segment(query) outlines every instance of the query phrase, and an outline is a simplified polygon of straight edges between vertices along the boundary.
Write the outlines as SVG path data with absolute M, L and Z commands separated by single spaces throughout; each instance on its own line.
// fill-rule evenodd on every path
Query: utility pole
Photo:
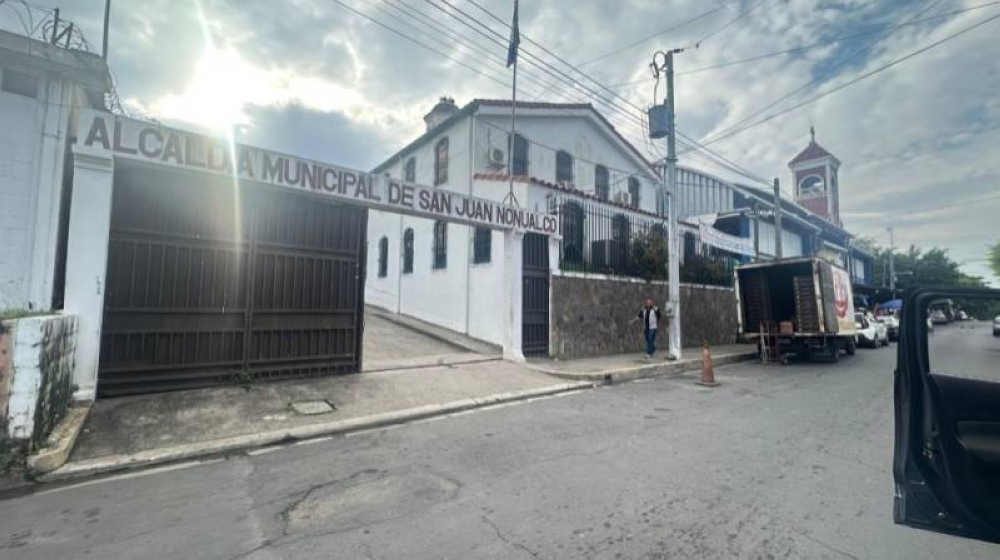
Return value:
M 775 235 L 775 255 L 776 259 L 781 259 L 783 256 L 782 237 L 782 211 L 779 179 L 775 178 L 773 184 L 775 219 L 775 226 L 776 230 Z
M 760 205 L 755 201 L 753 205 L 754 233 L 754 261 L 756 262 L 760 260 L 759 241 Z
M 665 54 L 666 84 L 666 102 L 668 120 L 667 153 L 665 172 L 666 190 L 669 202 L 668 211 L 668 295 L 669 299 L 667 308 L 668 316 L 669 347 L 668 358 L 676 360 L 681 359 L 681 333 L 679 275 L 680 246 L 678 237 L 677 192 L 677 166 L 676 143 L 674 78 L 673 55 L 682 51 L 682 49 L 672 49 Z
M 103 33 L 102 56 L 103 60 L 107 61 L 108 56 L 109 34 L 109 27 L 111 4 L 111 0 L 105 0 L 104 21 Z
M 896 278 L 894 262 L 894 228 L 888 225 L 887 229 L 890 239 L 889 262 L 889 285 L 893 300 L 896 298 Z
M 656 51 L 651 66 L 658 86 L 661 73 L 666 73 L 666 90 L 663 104 L 654 106 L 649 109 L 649 134 L 652 139 L 667 138 L 667 153 L 663 170 L 663 191 L 665 195 L 668 234 L 667 247 L 668 300 L 665 307 L 668 319 L 668 359 L 677 360 L 681 358 L 681 334 L 679 273 L 680 245 L 678 235 L 678 203 L 674 79 L 673 55 L 681 52 L 685 49 L 671 49 L 666 52 Z M 664 60 L 661 65 L 658 61 L 658 55 L 662 55 Z M 656 86 L 654 86 L 654 100 L 656 97 Z

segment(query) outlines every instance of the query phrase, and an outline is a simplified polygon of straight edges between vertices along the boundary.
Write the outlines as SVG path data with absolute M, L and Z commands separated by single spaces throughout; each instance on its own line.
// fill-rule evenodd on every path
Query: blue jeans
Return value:
M 645 332 L 646 354 L 653 355 L 656 351 L 655 341 L 658 333 L 658 329 L 647 329 Z

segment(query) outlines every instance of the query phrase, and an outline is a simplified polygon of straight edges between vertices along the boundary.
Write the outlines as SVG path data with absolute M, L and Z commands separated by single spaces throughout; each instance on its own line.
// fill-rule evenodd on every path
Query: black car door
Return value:
M 967 353 L 942 364 L 929 359 L 926 311 L 930 302 L 943 297 L 970 300 L 1000 300 L 1000 291 L 975 288 L 934 287 L 914 289 L 905 299 L 901 320 L 895 388 L 895 429 L 894 476 L 896 487 L 894 518 L 897 523 L 955 535 L 1000 542 L 1000 349 L 988 338 L 976 338 L 977 344 L 983 344 L 982 355 Z M 952 340 L 965 344 L 965 336 L 984 337 L 985 326 L 970 333 L 951 331 Z M 963 363 L 969 367 L 975 362 L 980 371 L 973 375 L 962 374 Z M 939 345 L 946 328 L 934 333 L 933 342 Z M 966 326 L 952 325 L 946 327 L 958 329 Z

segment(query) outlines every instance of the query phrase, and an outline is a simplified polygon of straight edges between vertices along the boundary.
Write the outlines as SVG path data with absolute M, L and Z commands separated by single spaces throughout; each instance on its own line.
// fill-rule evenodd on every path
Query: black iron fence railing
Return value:
M 651 280 L 666 280 L 668 256 L 667 229 L 665 220 L 605 204 L 598 204 L 580 200 L 567 198 L 551 200 L 550 210 L 559 212 L 561 223 L 560 270 L 606 274 Z M 740 262 L 736 256 L 721 250 L 698 243 L 695 234 L 688 233 L 681 245 L 684 255 L 680 267 L 681 282 L 725 286 L 733 286 L 733 269 Z

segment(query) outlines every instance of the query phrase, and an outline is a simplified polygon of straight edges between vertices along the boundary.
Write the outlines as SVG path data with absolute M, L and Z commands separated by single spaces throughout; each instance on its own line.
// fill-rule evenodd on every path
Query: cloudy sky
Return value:
M 153 117 L 218 129 L 235 126 L 245 142 L 359 168 L 370 168 L 422 132 L 422 116 L 441 95 L 453 96 L 460 105 L 476 97 L 507 97 L 510 74 L 504 66 L 506 28 L 468 0 L 113 0 L 109 60 L 128 108 Z M 1000 13 L 1000 3 L 987 0 L 622 0 L 522 0 L 520 19 L 524 47 L 519 77 L 522 98 L 592 102 L 651 159 L 660 147 L 648 144 L 641 135 L 640 109 L 654 101 L 648 64 L 656 48 L 688 47 L 677 58 L 678 130 L 705 143 L 739 123 L 759 122 Z M 711 144 L 710 149 L 759 176 L 791 182 L 786 164 L 808 141 L 810 124 L 817 128 L 817 140 L 841 160 L 841 205 L 846 228 L 887 244 L 886 225 L 895 225 L 897 246 L 947 247 L 968 273 L 990 276 L 983 260 L 986 245 L 1000 239 L 1000 63 L 999 18 L 848 87 Z M 100 45 L 104 0 L 61 0 L 62 14 L 80 27 L 93 45 Z M 696 151 L 682 152 L 681 163 L 732 177 Z M 505 21 L 511 16 L 512 0 L 475 0 Z M 531 39 L 622 97 L 617 98 L 527 40 Z M 699 69 L 806 46 L 810 48 L 703 71 Z M 533 55 L 560 71 L 531 65 Z M 459 9 L 491 29 L 467 22 Z M 649 41 L 640 40 L 672 27 Z

